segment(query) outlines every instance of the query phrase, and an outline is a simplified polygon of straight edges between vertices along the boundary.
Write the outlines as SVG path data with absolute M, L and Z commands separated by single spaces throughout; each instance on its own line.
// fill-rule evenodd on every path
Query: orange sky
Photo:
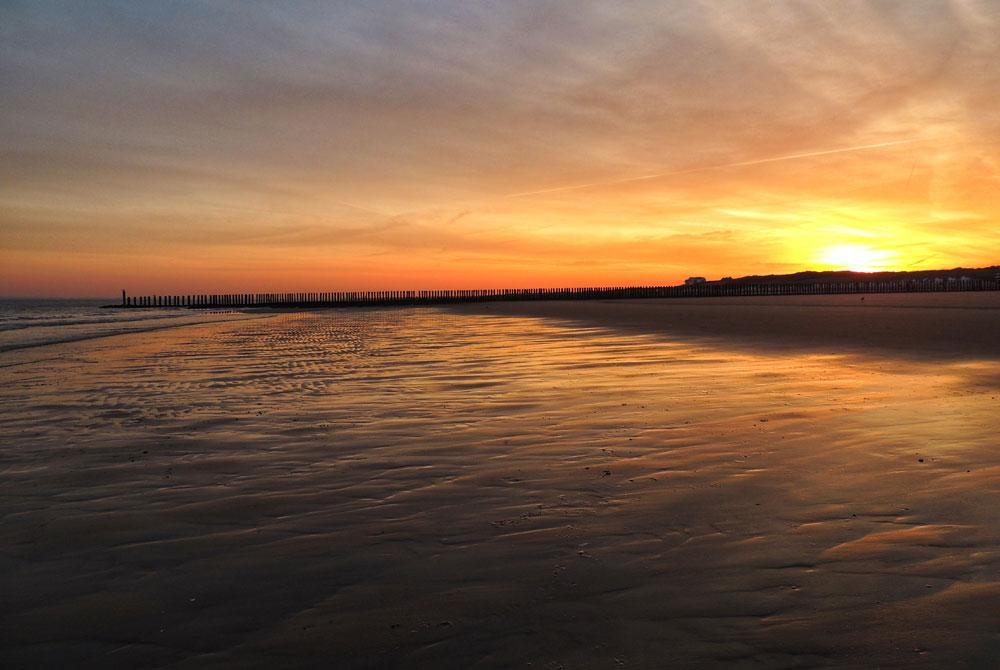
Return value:
M 628 3 L 367 3 L 285 8 L 244 3 L 29 3 L 0 7 L 0 153 L 0 295 L 113 295 L 123 287 L 133 293 L 670 284 L 692 275 L 714 277 L 818 269 L 925 269 L 1000 263 L 1000 15 L 990 1 L 913 2 L 716 2 Z

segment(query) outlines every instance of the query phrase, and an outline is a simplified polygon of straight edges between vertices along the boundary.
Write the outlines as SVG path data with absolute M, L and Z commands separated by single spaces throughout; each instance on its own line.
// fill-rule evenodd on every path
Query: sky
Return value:
M 927 269 L 1000 264 L 1000 4 L 995 0 L 780 2 L 732 0 L 652 2 L 525 1 L 191 2 L 5 0 L 0 6 L 0 296 L 54 296 L 205 292 L 675 284 L 692 275 L 713 278 L 817 269 Z

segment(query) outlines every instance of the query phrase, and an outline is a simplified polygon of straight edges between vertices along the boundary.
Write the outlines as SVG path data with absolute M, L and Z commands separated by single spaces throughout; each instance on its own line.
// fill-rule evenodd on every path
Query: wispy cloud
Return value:
M 1000 16 L 991 0 L 833 3 L 654 1 L 619 4 L 573 0 L 495 3 L 472 0 L 413 3 L 368 2 L 276 5 L 272 3 L 43 0 L 0 5 L 0 254 L 19 258 L 17 287 L 38 280 L 31 268 L 58 256 L 68 269 L 103 264 L 103 273 L 134 266 L 168 268 L 196 248 L 214 250 L 211 276 L 185 265 L 184 277 L 194 285 L 229 271 L 238 280 L 252 254 L 255 268 L 299 282 L 356 285 L 339 268 L 353 268 L 367 285 L 450 283 L 465 285 L 492 278 L 478 272 L 485 258 L 507 273 L 578 283 L 590 275 L 673 280 L 685 274 L 736 274 L 810 263 L 817 245 L 834 244 L 849 229 L 880 243 L 909 244 L 902 260 L 962 265 L 989 261 L 999 212 Z M 933 225 L 940 212 L 963 212 L 962 225 Z M 726 242 L 679 236 L 725 232 Z
M 675 170 L 608 181 L 557 187 L 511 194 L 507 197 L 521 197 L 533 195 L 577 190 L 605 186 L 617 185 L 709 171 L 753 166 L 776 162 L 818 157 L 836 154 L 870 150 L 928 141 L 928 139 L 904 139 L 892 141 L 849 147 L 819 150 L 780 156 L 733 162 L 729 163 Z

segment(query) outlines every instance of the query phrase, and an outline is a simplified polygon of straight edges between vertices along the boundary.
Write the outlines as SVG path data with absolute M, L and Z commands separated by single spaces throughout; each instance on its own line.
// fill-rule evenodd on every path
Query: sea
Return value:
M 28 299 L 0 298 L 0 352 L 130 333 L 149 331 L 180 326 L 248 318 L 259 315 L 259 311 L 231 309 L 221 310 L 196 310 L 176 308 L 110 309 L 103 306 L 116 304 L 115 298 L 61 299 Z

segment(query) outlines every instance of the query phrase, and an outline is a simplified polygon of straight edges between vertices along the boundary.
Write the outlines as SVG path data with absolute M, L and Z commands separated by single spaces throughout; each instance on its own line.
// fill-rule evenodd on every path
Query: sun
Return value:
M 873 272 L 888 269 L 895 254 L 894 252 L 856 244 L 840 244 L 827 247 L 823 250 L 819 259 L 820 263 L 834 270 L 849 270 L 859 272 Z

